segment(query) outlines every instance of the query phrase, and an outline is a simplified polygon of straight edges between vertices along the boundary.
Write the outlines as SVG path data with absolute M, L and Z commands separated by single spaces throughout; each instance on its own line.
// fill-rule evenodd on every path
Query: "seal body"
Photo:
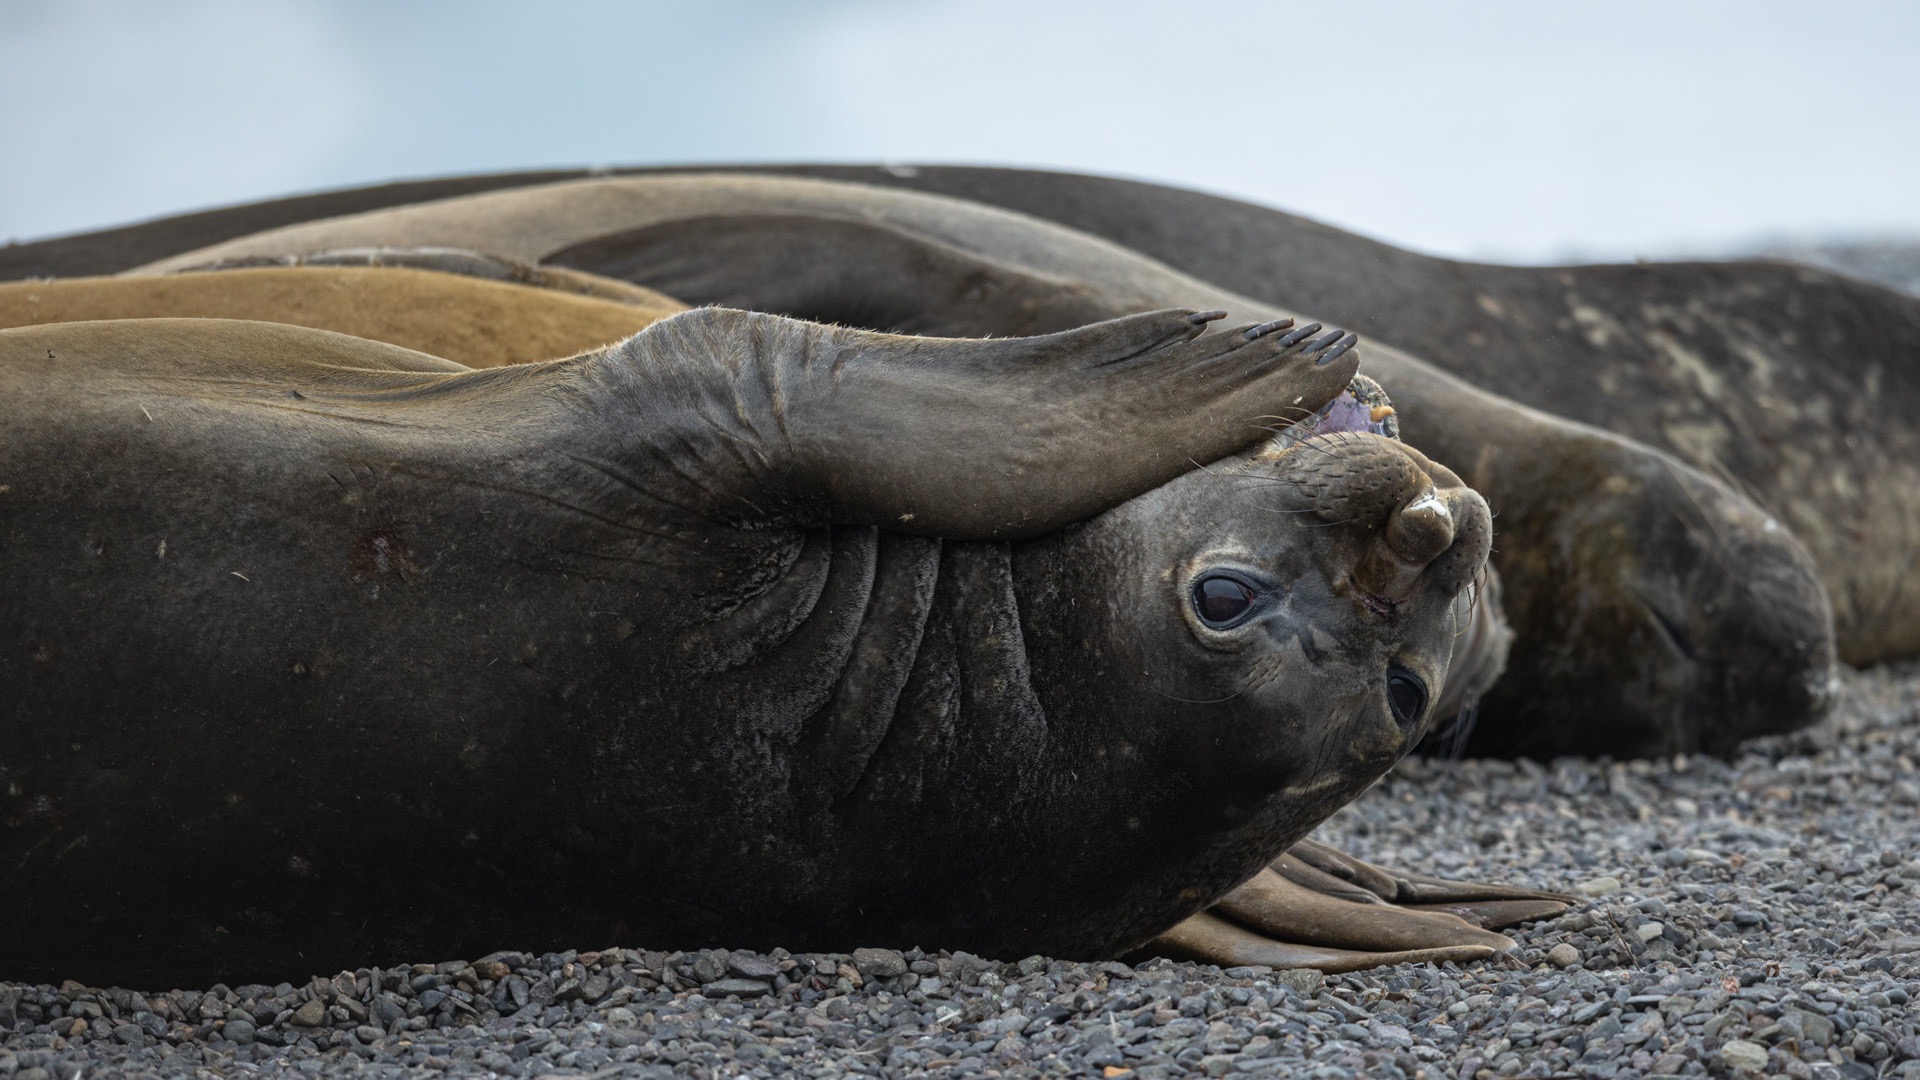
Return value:
M 1342 321 L 1505 398 L 1638 440 L 1736 488 L 1803 541 L 1818 566 L 1833 607 L 1839 654 L 1853 664 L 1920 653 L 1920 606 L 1908 602 L 1915 538 L 1920 536 L 1915 434 L 1885 419 L 1920 409 L 1920 389 L 1908 359 L 1920 345 L 1920 300 L 1824 271 L 1758 263 L 1646 263 L 1629 266 L 1514 267 L 1460 262 L 1413 253 L 1269 207 L 1138 181 L 1035 170 L 941 166 L 780 165 L 726 167 L 729 172 L 798 175 L 921 191 L 1002 207 L 1102 237 L 1249 297 Z M 269 201 L 0 251 L 0 277 L 110 273 L 262 230 L 314 219 L 582 177 L 582 172 L 544 171 L 410 182 Z M 699 167 L 615 170 L 624 175 L 712 171 Z
M 807 948 L 922 942 L 992 953 L 1112 954 L 1138 945 L 1238 883 L 1372 781 L 1421 734 L 1460 632 L 1458 597 L 1483 566 L 1491 535 L 1484 503 L 1448 472 L 1389 439 L 1348 433 L 1244 453 L 1251 416 L 1288 401 L 1327 404 L 1352 377 L 1353 359 L 1268 328 L 1196 338 L 1205 320 L 1163 311 L 1056 336 L 983 342 L 891 337 L 711 308 L 661 321 L 617 348 L 557 362 L 483 370 L 343 335 L 248 321 L 155 319 L 0 330 L 0 545 L 10 566 L 0 616 L 0 889 L 8 898 L 0 965 L 8 977 L 151 983 L 280 978 L 342 966 L 588 941 Z
M 1517 638 L 1505 674 L 1486 697 L 1475 747 L 1479 752 L 1647 754 L 1730 748 L 1741 738 L 1803 726 L 1823 710 L 1831 679 L 1833 635 L 1829 604 L 1805 549 L 1762 510 L 1723 483 L 1668 455 L 1590 426 L 1562 421 L 1493 396 L 1391 347 L 1368 345 L 1368 363 L 1403 406 L 1407 439 L 1459 467 L 1499 507 L 1505 539 L 1496 556 Z M 462 246 L 527 264 L 556 265 L 646 285 L 693 302 L 735 305 L 835 322 L 933 334 L 1041 333 L 1172 303 L 1246 310 L 1268 320 L 1291 316 L 1095 237 L 972 202 L 818 180 L 727 174 L 589 180 L 498 192 L 290 226 L 162 260 L 138 272 L 159 274 L 243 259 L 309 257 L 341 248 Z

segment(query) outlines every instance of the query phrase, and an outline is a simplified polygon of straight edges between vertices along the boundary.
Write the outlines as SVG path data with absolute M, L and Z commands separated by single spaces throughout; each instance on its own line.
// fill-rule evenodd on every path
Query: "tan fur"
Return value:
M 686 308 L 662 294 L 636 291 L 635 302 L 620 302 L 564 291 L 406 268 L 321 266 L 252 268 L 143 277 L 88 278 L 0 283 L 0 328 L 79 321 L 181 317 L 244 319 L 316 328 L 388 343 L 480 368 L 565 357 L 630 337 L 653 322 Z

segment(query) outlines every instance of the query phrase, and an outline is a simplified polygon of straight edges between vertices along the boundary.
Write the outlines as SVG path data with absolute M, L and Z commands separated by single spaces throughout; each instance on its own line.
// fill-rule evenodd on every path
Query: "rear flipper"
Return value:
M 1510 886 L 1449 881 L 1421 874 L 1390 872 L 1305 839 L 1208 910 L 1186 920 L 1148 944 L 1142 952 L 1227 966 L 1309 967 L 1328 972 L 1353 971 L 1390 964 L 1481 960 L 1515 947 L 1513 940 L 1494 930 L 1561 914 L 1573 900 L 1571 896 Z

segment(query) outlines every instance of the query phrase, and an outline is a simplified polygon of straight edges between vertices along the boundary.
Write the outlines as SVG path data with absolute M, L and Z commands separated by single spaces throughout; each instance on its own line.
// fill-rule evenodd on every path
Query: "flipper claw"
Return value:
M 1315 361 L 1318 365 L 1326 365 L 1353 348 L 1357 343 L 1358 335 L 1349 331 Z
M 1276 341 L 1280 347 L 1289 347 L 1305 339 L 1323 328 L 1323 324 L 1316 322 L 1295 329 Z

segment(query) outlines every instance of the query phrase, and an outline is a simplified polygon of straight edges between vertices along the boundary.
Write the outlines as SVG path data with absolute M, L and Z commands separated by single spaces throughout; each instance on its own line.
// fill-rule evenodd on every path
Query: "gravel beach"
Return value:
M 1029 958 L 1008 964 L 957 954 L 868 950 L 833 956 L 607 949 L 535 956 L 515 954 L 340 973 L 297 986 L 221 986 L 164 992 L 0 984 L 0 1077 L 313 1075 L 714 1076 L 754 1075 L 1137 1076 L 1268 1074 L 1315 1077 L 1678 1076 L 1920 1077 L 1920 771 L 1920 665 L 1847 674 L 1834 721 L 1815 732 L 1750 744 L 1736 761 L 1409 762 L 1318 831 L 1319 838 L 1382 864 L 1578 891 L 1591 900 L 1562 918 L 1515 932 L 1520 948 L 1500 963 L 1389 968 L 1322 979 L 1317 973 Z

